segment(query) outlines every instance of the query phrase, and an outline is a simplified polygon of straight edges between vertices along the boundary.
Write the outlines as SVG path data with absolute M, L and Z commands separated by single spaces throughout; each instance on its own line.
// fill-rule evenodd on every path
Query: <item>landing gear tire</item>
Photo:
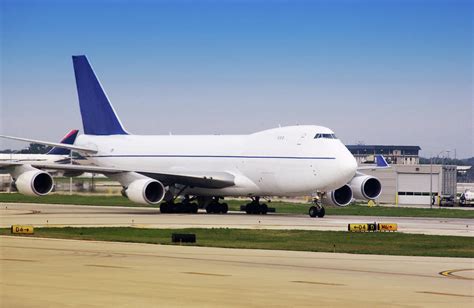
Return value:
M 311 206 L 309 210 L 309 216 L 313 218 L 317 217 L 321 218 L 325 216 L 325 211 L 324 207 Z
M 174 203 L 164 202 L 160 204 L 160 211 L 162 214 L 171 213 L 173 209 Z
M 206 208 L 206 212 L 209 214 L 226 214 L 228 211 L 228 204 L 226 203 L 219 203 L 219 199 L 218 197 L 214 197 L 212 202 L 209 203 Z
M 180 213 L 189 213 L 194 214 L 198 213 L 198 205 L 195 203 L 179 203 L 180 207 L 178 207 L 177 212 Z
M 316 215 L 320 218 L 323 218 L 325 215 L 325 208 L 323 207 L 322 206 L 319 210 L 318 214 Z
M 169 202 L 164 202 L 160 204 L 160 211 L 162 214 L 177 213 L 194 213 L 194 214 L 198 213 L 198 205 L 195 203 L 188 202 L 190 203 L 182 202 L 177 203 Z
M 221 203 L 221 212 L 222 214 L 226 214 L 228 211 L 228 205 L 227 203 L 223 203 L 222 205 Z
M 252 203 L 248 203 L 250 204 L 247 204 L 245 210 L 247 215 L 248 214 L 254 214 L 254 207 L 255 207 Z
M 214 206 L 212 203 L 210 204 L 206 207 L 206 213 L 209 214 L 213 214 L 214 212 Z
M 245 210 L 247 214 L 264 214 L 264 215 L 268 213 L 268 208 L 267 204 L 260 204 L 258 199 L 256 199 L 246 205 Z

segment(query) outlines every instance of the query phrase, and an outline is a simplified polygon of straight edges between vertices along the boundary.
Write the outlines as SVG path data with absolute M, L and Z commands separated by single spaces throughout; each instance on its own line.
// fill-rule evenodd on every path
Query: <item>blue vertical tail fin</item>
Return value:
M 84 55 L 72 56 L 77 88 L 82 119 L 85 134 L 92 135 L 123 135 L 128 134 L 123 127 L 116 113 L 94 72 L 85 54 Z
M 66 134 L 60 142 L 60 143 L 72 145 L 74 143 L 79 131 L 77 130 L 72 130 L 67 134 Z M 53 155 L 67 155 L 71 154 L 69 149 L 54 147 L 46 154 Z
M 375 155 L 376 162 L 376 166 L 382 168 L 388 168 L 389 166 L 389 165 L 385 159 L 383 155 L 376 154 L 378 155 Z

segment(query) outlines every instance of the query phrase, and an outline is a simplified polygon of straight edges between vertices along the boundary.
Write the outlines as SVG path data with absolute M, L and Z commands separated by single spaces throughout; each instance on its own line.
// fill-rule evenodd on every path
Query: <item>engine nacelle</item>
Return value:
M 378 198 L 380 195 L 382 190 L 382 186 L 380 182 L 377 178 L 367 175 L 362 174 L 353 178 L 349 184 L 349 185 L 353 191 L 354 198 L 359 199 L 368 199 L 372 200 Z
M 17 177 L 14 183 L 16 187 L 21 194 L 32 196 L 41 196 L 46 195 L 52 191 L 54 186 L 54 182 L 52 177 L 47 173 L 43 171 L 37 169 L 33 169 L 22 173 Z
M 162 183 L 158 181 L 151 179 L 137 179 L 129 184 L 125 191 L 124 191 L 126 195 L 131 201 L 142 204 L 148 204 L 152 205 L 160 203 L 163 199 L 165 194 L 165 189 Z
M 331 205 L 339 206 L 343 207 L 349 205 L 352 200 L 353 196 L 352 190 L 350 186 L 346 184 L 338 189 L 328 192 L 324 200 L 323 199 L 323 203 Z

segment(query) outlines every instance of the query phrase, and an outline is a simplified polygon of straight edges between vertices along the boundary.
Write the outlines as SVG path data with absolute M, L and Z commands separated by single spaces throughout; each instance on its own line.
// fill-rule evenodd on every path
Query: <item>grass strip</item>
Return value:
M 187 229 L 147 229 L 126 227 L 88 228 L 78 228 L 67 227 L 63 228 L 36 228 L 34 236 L 41 237 L 71 239 L 162 244 L 171 244 L 171 233 L 196 233 L 197 244 L 185 244 L 198 246 L 232 248 L 283 250 L 367 254 L 418 256 L 454 257 L 461 257 L 474 258 L 474 239 L 469 237 L 425 235 L 418 235 L 398 233 L 357 233 L 329 231 L 279 230 L 263 230 L 229 229 L 224 228 L 204 229 L 193 228 Z M 6 235 L 11 234 L 9 229 L 0 229 L 0 235 Z

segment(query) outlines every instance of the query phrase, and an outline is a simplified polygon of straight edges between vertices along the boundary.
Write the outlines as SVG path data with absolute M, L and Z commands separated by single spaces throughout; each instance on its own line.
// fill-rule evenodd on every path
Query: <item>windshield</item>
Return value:
M 328 139 L 336 139 L 338 138 L 334 135 L 336 134 L 321 133 L 317 133 L 314 138 L 315 139 L 323 138 Z

